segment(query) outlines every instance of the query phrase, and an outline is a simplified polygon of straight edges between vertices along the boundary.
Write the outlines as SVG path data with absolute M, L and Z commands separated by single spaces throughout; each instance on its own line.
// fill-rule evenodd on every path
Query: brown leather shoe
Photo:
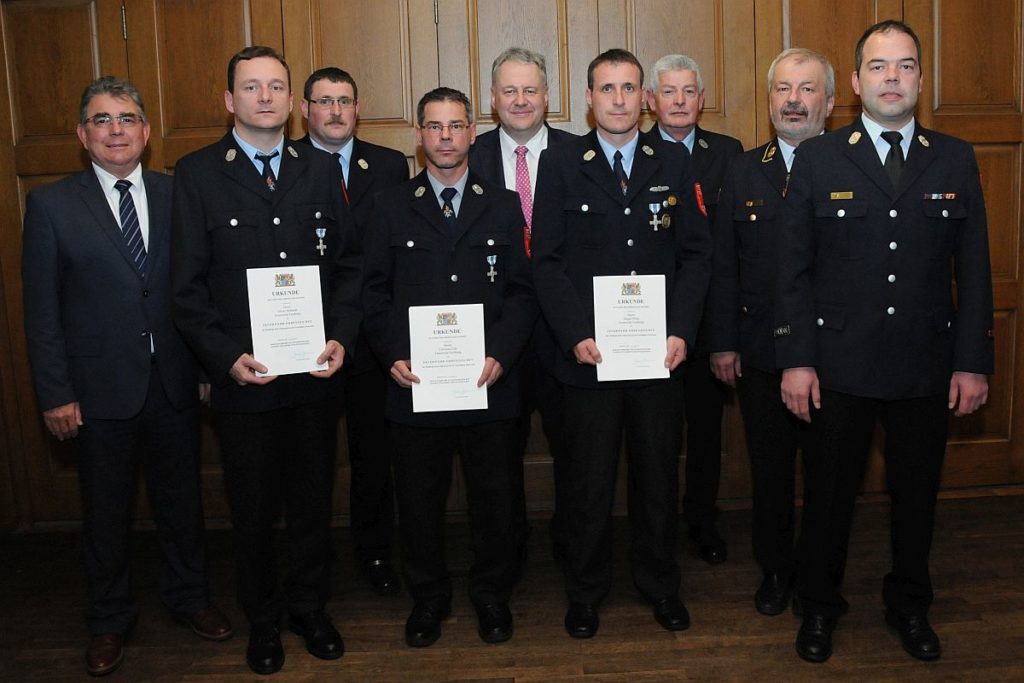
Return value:
M 92 636 L 86 654 L 87 671 L 90 675 L 101 676 L 113 672 L 121 663 L 123 659 L 123 637 L 118 634 L 102 634 Z
M 233 636 L 233 630 L 230 622 L 226 616 L 215 607 L 209 606 L 183 619 L 197 635 L 208 640 L 223 641 Z

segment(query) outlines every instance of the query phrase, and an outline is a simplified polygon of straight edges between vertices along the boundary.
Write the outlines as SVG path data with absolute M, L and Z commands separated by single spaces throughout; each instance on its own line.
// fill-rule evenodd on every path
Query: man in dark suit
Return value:
M 784 217 L 775 315 L 777 365 L 783 369 L 782 398 L 793 413 L 809 423 L 797 589 L 804 614 L 795 647 L 802 658 L 817 663 L 830 658 L 835 623 L 848 607 L 840 592 L 852 514 L 876 420 L 885 428 L 886 481 L 892 500 L 892 565 L 882 584 L 887 623 L 896 630 L 907 653 L 927 661 L 940 657 L 940 643 L 926 616 L 933 598 L 928 561 L 949 416 L 972 413 L 985 403 L 993 364 L 993 309 L 985 208 L 977 162 L 969 143 L 920 127 L 913 116 L 923 79 L 920 44 L 910 27 L 892 20 L 871 26 L 858 41 L 852 85 L 862 102 L 863 114 L 852 125 L 802 143 L 794 165 Z
M 611 511 L 620 448 L 624 433 L 629 452 L 631 546 L 630 559 L 634 582 L 642 596 L 651 603 L 658 624 L 677 632 L 689 627 L 689 615 L 678 595 L 680 573 L 675 554 L 678 513 L 678 455 L 681 444 L 681 407 L 671 379 L 598 382 L 596 368 L 603 358 L 595 342 L 593 277 L 609 275 L 664 275 L 667 331 L 664 366 L 673 372 L 682 362 L 697 332 L 710 272 L 710 234 L 683 149 L 658 140 L 640 143 L 638 125 L 642 99 L 643 68 L 630 52 L 616 49 L 601 54 L 589 64 L 587 97 L 597 126 L 590 134 L 543 152 L 534 214 L 533 263 L 537 296 L 560 349 L 555 372 L 565 391 L 565 430 L 570 480 L 567 555 L 564 565 L 569 603 L 564 626 L 573 638 L 592 638 L 599 626 L 597 606 L 611 587 Z
M 492 63 L 491 108 L 498 113 L 500 127 L 478 136 L 470 151 L 469 162 L 472 169 L 487 181 L 518 193 L 526 223 L 525 239 L 528 253 L 539 156 L 544 149 L 576 138 L 574 134 L 551 127 L 545 121 L 548 99 L 546 61 L 543 55 L 523 48 L 512 47 L 499 54 Z M 525 562 L 525 545 L 529 534 L 523 475 L 523 460 L 531 426 L 531 416 L 535 409 L 540 413 L 552 460 L 555 499 L 554 510 L 549 528 L 554 556 L 560 558 L 564 552 L 565 540 L 563 516 L 558 510 L 565 508 L 567 458 L 563 455 L 561 387 L 553 376 L 554 357 L 558 352 L 544 318 L 538 318 L 530 343 L 520 361 L 523 405 L 519 420 L 518 445 L 512 452 L 516 518 L 518 528 L 521 561 Z
M 169 263 L 172 178 L 142 169 L 141 161 L 150 133 L 140 94 L 131 83 L 108 76 L 91 83 L 82 94 L 78 136 L 93 163 L 91 169 L 37 189 L 28 194 L 23 237 L 23 285 L 26 335 L 37 397 L 47 429 L 60 440 L 78 437 L 77 461 L 83 512 L 83 542 L 90 600 L 87 618 L 91 640 L 86 653 L 87 671 L 95 676 L 110 673 L 122 662 L 124 638 L 137 620 L 139 610 L 132 596 L 128 551 L 128 530 L 139 468 L 143 470 L 164 558 L 160 597 L 167 608 L 205 638 L 222 641 L 233 634 L 228 620 L 210 604 L 205 568 L 204 534 L 198 474 L 198 416 L 201 387 L 194 357 L 172 324 Z
M 452 583 L 444 558 L 444 514 L 452 472 L 452 454 L 458 450 L 466 483 L 474 562 L 469 571 L 468 591 L 478 616 L 478 633 L 485 642 L 499 643 L 512 637 L 513 623 L 508 601 L 518 570 L 513 521 L 513 482 L 508 462 L 520 405 L 516 363 L 533 328 L 537 312 L 523 239 L 523 217 L 516 194 L 489 183 L 469 169 L 468 152 L 475 135 L 470 101 L 458 90 L 441 87 L 426 93 L 418 103 L 416 137 L 427 166 L 416 178 L 390 191 L 369 225 L 363 298 L 367 337 L 379 357 L 389 364 L 393 382 L 388 386 L 387 413 L 391 426 L 404 574 L 415 603 L 404 629 L 409 647 L 428 647 L 441 636 L 441 623 L 451 611 Z M 487 409 L 415 412 L 411 387 L 420 380 L 415 373 L 423 359 L 411 358 L 409 307 L 482 303 L 486 358 L 475 386 L 487 385 Z
M 234 116 L 234 127 L 220 141 L 182 158 L 176 166 L 173 211 L 174 238 L 172 242 L 175 321 L 213 381 L 211 397 L 235 535 L 239 601 L 251 626 L 246 660 L 255 673 L 268 674 L 282 668 L 284 657 L 278 630 L 282 611 L 288 612 L 290 628 L 304 638 L 308 652 L 322 659 L 341 657 L 344 643 L 323 609 L 330 596 L 332 557 L 330 523 L 341 365 L 354 342 L 359 324 L 358 295 L 360 272 L 350 214 L 341 195 L 341 168 L 325 153 L 286 139 L 284 133 L 292 102 L 288 67 L 274 49 L 255 45 L 239 52 L 229 61 L 225 105 Z M 318 266 L 326 343 L 315 362 L 327 369 L 278 377 L 266 375 L 267 367 L 254 356 L 247 286 L 247 268 Z M 278 586 L 271 528 L 284 502 L 288 565 L 283 585 Z
M 400 591 L 400 581 L 391 561 L 394 514 L 394 498 L 386 420 L 384 416 L 384 397 L 388 379 L 386 372 L 372 354 L 361 334 L 354 360 L 346 366 L 345 405 L 350 473 L 350 522 L 355 558 L 372 589 L 380 595 L 391 595 Z M 358 89 L 350 73 L 335 67 L 326 67 L 313 72 L 306 81 L 301 109 L 308 126 L 308 134 L 300 140 L 333 155 L 341 166 L 344 197 L 352 213 L 359 242 L 363 243 L 365 230 L 374 210 L 373 196 L 377 192 L 397 185 L 408 179 L 408 164 L 402 152 L 363 141 L 354 135 L 359 113 Z
M 727 558 L 727 545 L 718 532 L 716 524 L 716 507 L 721 471 L 721 425 L 728 389 L 714 378 L 710 370 L 705 340 L 706 331 L 702 326 L 682 373 L 681 385 L 685 409 L 686 436 L 685 487 L 683 507 L 691 539 L 696 543 L 698 555 L 709 564 L 720 564 Z M 710 225 L 714 225 L 719 194 L 728 166 L 743 150 L 740 141 L 729 136 L 704 130 L 696 123 L 704 106 L 705 92 L 699 65 L 689 56 L 675 54 L 664 56 L 656 61 L 647 77 L 646 96 L 648 105 L 658 122 L 640 138 L 646 143 L 659 139 L 685 146 L 690 154 L 692 172 L 701 189 Z
M 752 540 L 754 556 L 763 570 L 763 579 L 753 598 L 757 612 L 771 616 L 782 613 L 788 606 L 796 563 L 794 540 L 794 488 L 796 457 L 803 424 L 779 400 L 780 375 L 775 366 L 773 295 L 779 254 L 777 249 L 782 208 L 796 147 L 806 140 L 820 135 L 834 104 L 835 74 L 826 57 L 805 48 L 789 48 L 778 55 L 768 69 L 769 113 L 777 138 L 734 159 L 722 190 L 715 227 L 712 281 L 708 299 L 706 325 L 712 368 L 718 380 L 736 387 L 743 415 L 751 468 L 752 496 Z

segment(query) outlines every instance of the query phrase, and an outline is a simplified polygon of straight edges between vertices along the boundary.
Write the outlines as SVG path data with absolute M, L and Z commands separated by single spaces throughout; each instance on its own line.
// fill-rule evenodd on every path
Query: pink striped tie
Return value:
M 526 222 L 524 229 L 524 244 L 528 258 L 531 252 L 532 219 L 533 201 L 530 176 L 526 160 L 527 147 L 520 145 L 515 148 L 516 160 L 516 190 L 519 195 L 522 209 Z

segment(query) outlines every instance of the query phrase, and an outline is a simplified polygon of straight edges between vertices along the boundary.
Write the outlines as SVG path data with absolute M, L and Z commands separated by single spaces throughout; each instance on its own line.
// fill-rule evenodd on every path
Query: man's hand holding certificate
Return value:
M 412 386 L 413 413 L 459 410 L 487 409 L 487 386 L 495 382 L 502 372 L 501 365 L 493 358 L 485 357 L 485 341 L 482 303 L 446 306 L 409 306 L 410 354 L 410 365 L 398 360 L 391 369 L 391 375 L 401 386 Z
M 598 381 L 607 381 L 664 378 L 686 357 L 685 341 L 678 337 L 667 337 L 665 285 L 665 275 L 635 275 L 631 276 L 595 276 L 593 280 L 595 319 L 595 339 L 582 341 L 576 348 L 577 361 L 596 364 Z

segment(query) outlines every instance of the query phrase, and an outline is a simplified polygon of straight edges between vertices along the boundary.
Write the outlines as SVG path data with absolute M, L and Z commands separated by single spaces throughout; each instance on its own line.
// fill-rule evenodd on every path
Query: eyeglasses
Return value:
M 122 127 L 131 128 L 143 122 L 143 118 L 139 115 L 132 113 L 122 113 L 115 116 L 105 113 L 99 113 L 85 119 L 90 122 L 97 128 L 106 128 L 110 127 L 115 119 Z
M 469 123 L 458 121 L 448 124 L 444 124 L 437 122 L 428 122 L 421 127 L 429 134 L 435 136 L 440 136 L 446 127 L 452 136 L 458 136 L 467 132 L 469 127 Z
M 328 108 L 332 108 L 335 103 L 339 105 L 341 109 L 347 109 L 355 106 L 357 101 L 355 99 L 345 96 L 337 97 L 337 98 L 325 97 L 318 98 L 311 101 L 315 104 L 326 109 Z

